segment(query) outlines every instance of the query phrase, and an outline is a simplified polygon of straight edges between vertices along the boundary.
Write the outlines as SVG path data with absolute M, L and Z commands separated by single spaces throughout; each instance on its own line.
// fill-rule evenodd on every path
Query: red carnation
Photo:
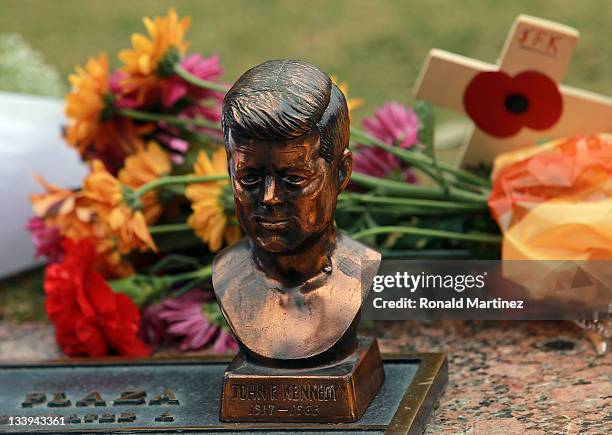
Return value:
M 477 74 L 468 85 L 464 93 L 463 101 L 466 112 L 478 127 L 485 132 L 496 137 L 509 137 L 519 132 L 522 127 L 526 127 L 536 130 L 544 130 L 552 127 L 561 118 L 563 103 L 562 96 L 556 83 L 546 75 L 536 71 L 525 71 L 513 77 L 503 72 L 494 72 L 490 71 Z
M 150 350 L 137 336 L 140 320 L 139 310 L 129 297 L 123 294 L 114 293 L 101 275 L 94 270 L 95 250 L 90 240 L 86 239 L 78 241 L 67 239 L 63 241 L 65 256 L 62 262 L 47 266 L 44 287 L 47 296 L 45 305 L 48 316 L 54 324 L 57 342 L 66 354 L 72 356 L 88 355 L 94 357 L 104 356 L 113 353 L 129 356 L 145 356 L 150 354 Z

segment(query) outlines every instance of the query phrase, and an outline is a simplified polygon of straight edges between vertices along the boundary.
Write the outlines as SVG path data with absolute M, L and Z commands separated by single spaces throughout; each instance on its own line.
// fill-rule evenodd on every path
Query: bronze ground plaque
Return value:
M 447 362 L 444 354 L 429 353 L 388 355 L 383 357 L 385 381 L 360 419 L 353 423 L 326 424 L 317 422 L 287 423 L 256 422 L 248 423 L 225 423 L 219 420 L 223 378 L 229 359 L 216 357 L 198 358 L 131 360 L 109 359 L 96 361 L 75 359 L 27 364 L 0 364 L 0 433 L 181 433 L 185 434 L 208 432 L 241 433 L 257 431 L 261 433 L 332 433 L 406 433 L 417 434 L 423 431 L 434 406 L 443 391 L 448 379 Z M 292 404 L 304 411 L 311 402 L 299 400 Z

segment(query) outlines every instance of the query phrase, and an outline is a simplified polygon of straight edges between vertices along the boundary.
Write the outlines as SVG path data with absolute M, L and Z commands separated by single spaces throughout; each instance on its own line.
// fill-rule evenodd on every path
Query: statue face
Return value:
M 318 153 L 320 141 L 317 133 L 291 140 L 279 142 L 263 142 L 252 140 L 235 142 L 230 138 L 230 151 L 229 168 L 233 187 L 237 216 L 243 229 L 256 245 L 267 252 L 288 253 L 296 251 L 301 245 L 319 234 L 332 225 L 339 190 L 332 169 Z

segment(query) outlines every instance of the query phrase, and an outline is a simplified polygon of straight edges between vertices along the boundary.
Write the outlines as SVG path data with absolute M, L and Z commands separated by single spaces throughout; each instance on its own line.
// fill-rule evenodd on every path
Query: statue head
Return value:
M 345 97 L 325 73 L 313 65 L 302 61 L 274 60 L 257 65 L 242 75 L 226 95 L 223 104 L 223 131 L 238 220 L 245 232 L 258 247 L 268 252 L 291 253 L 333 230 L 337 196 L 346 187 L 351 173 L 352 157 L 348 150 L 349 134 L 349 117 Z

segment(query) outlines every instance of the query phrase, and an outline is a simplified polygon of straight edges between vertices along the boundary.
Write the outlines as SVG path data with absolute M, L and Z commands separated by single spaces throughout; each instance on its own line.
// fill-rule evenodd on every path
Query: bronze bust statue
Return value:
M 222 124 L 237 217 L 247 237 L 218 253 L 213 264 L 213 285 L 222 312 L 239 342 L 242 358 L 247 363 L 260 368 L 310 368 L 338 363 L 356 353 L 360 345 L 356 332 L 362 302 L 378 268 L 381 254 L 336 231 L 334 216 L 338 196 L 348 184 L 352 167 L 352 156 L 349 150 L 349 117 L 345 97 L 325 73 L 313 65 L 302 61 L 276 60 L 263 63 L 245 72 L 224 97 Z M 374 354 L 380 357 L 376 346 Z

